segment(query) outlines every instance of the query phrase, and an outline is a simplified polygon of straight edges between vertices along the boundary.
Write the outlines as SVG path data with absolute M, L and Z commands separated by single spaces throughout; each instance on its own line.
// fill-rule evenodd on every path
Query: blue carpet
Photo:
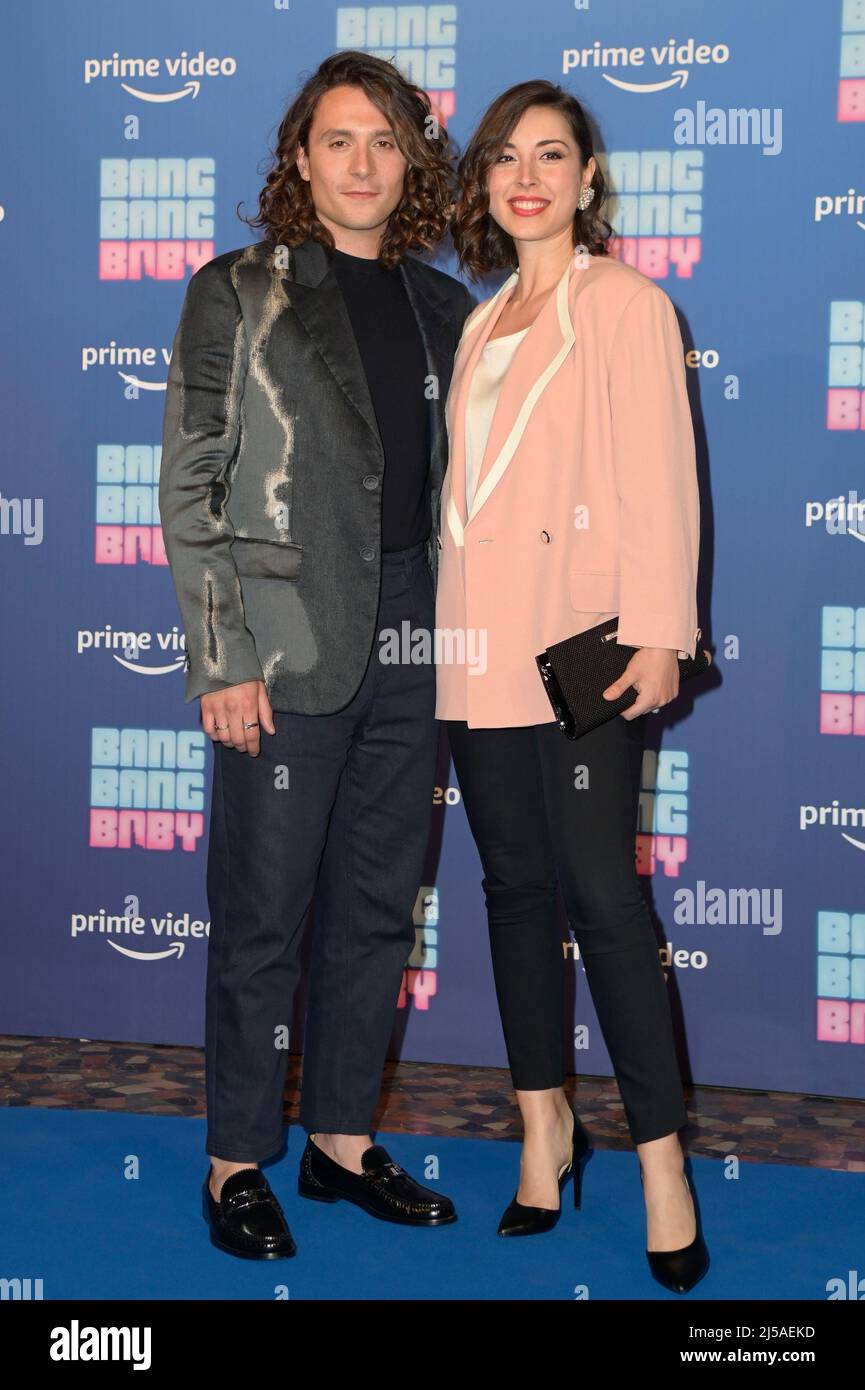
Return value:
M 518 1143 L 378 1133 L 379 1142 L 422 1182 L 429 1155 L 438 1158 L 441 1188 L 455 1200 L 461 1219 L 448 1227 L 414 1230 L 379 1221 L 346 1202 L 330 1205 L 303 1200 L 296 1193 L 297 1165 L 306 1134 L 292 1127 L 288 1155 L 264 1168 L 285 1209 L 299 1252 L 288 1261 L 241 1261 L 210 1246 L 199 1195 L 206 1167 L 203 1120 L 39 1108 L 0 1108 L 4 1220 L 0 1237 L 0 1276 L 42 1279 L 44 1299 L 273 1299 L 287 1288 L 290 1299 L 412 1299 L 683 1299 L 654 1283 L 645 1261 L 643 1208 L 635 1153 L 594 1151 L 584 1170 L 582 1211 L 574 1211 L 569 1184 L 562 1219 L 553 1231 L 538 1237 L 504 1240 L 495 1234 L 498 1218 L 517 1186 Z M 722 1161 L 694 1157 L 692 1169 L 713 1264 L 688 1299 L 827 1299 L 827 1282 L 863 1268 L 865 1175 L 782 1165 L 742 1163 L 736 1180 L 725 1179 Z M 123 1176 L 137 1160 L 138 1178 Z

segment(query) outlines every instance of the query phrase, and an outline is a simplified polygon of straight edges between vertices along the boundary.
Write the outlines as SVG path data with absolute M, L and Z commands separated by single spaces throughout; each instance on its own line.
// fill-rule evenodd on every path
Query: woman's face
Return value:
M 593 156 L 583 169 L 580 153 L 569 124 L 562 113 L 544 106 L 533 106 L 524 112 L 487 174 L 490 213 L 502 229 L 516 240 L 533 241 L 558 238 L 572 226 L 582 185 L 591 182 L 597 164 Z

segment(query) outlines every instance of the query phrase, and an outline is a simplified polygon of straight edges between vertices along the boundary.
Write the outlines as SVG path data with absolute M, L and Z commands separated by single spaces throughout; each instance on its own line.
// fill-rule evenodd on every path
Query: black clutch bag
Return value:
M 636 702 L 639 692 L 632 686 L 614 700 L 605 699 L 602 692 L 620 677 L 638 648 L 616 642 L 618 617 L 613 617 L 581 633 L 553 644 L 535 658 L 551 704 L 561 729 L 568 739 L 575 739 L 602 724 Z M 711 653 L 697 644 L 694 657 L 678 658 L 680 682 L 705 671 L 711 664 Z

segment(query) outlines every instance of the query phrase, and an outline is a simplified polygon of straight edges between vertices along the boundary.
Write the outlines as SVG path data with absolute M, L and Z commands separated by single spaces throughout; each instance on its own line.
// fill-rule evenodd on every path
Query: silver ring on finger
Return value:
M 247 730 L 260 726 L 259 725 L 258 721 L 248 723 L 244 722 L 242 727 Z

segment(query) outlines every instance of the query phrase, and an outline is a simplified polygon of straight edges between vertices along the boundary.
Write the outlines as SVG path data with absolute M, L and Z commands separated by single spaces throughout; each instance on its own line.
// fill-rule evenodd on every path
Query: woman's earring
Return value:
M 585 210 L 591 203 L 594 197 L 594 189 L 590 186 L 583 186 L 578 200 L 578 206 L 580 210 Z

